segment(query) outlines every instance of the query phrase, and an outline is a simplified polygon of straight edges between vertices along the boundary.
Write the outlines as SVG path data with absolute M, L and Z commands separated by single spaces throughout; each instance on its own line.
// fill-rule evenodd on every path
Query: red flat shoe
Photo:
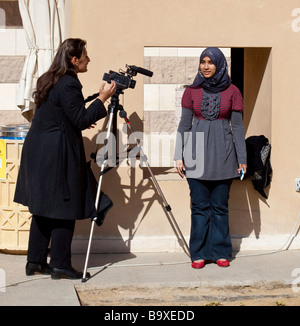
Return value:
M 225 260 L 217 260 L 216 262 L 219 267 L 226 267 L 230 266 L 230 265 L 229 261 Z
M 193 269 L 194 268 L 199 269 L 203 268 L 205 264 L 205 260 L 204 260 L 200 262 L 197 262 L 193 261 L 191 265 Z

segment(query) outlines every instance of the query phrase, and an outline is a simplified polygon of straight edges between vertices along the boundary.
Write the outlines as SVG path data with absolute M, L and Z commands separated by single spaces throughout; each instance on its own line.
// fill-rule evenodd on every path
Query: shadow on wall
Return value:
M 184 251 L 184 247 L 169 215 L 165 210 L 165 205 L 150 177 L 140 177 L 143 173 L 140 168 L 130 167 L 128 160 L 125 161 L 129 166 L 121 171 L 118 167 L 114 167 L 104 174 L 101 189 L 105 193 L 112 199 L 114 205 L 107 215 L 101 228 L 95 225 L 94 238 L 109 239 L 117 240 L 109 243 L 116 242 L 109 248 L 97 248 L 92 244 L 92 251 L 98 252 L 131 253 L 131 242 L 138 231 L 140 226 L 143 222 L 154 203 L 159 205 L 166 216 Z M 96 145 L 97 134 L 91 139 L 84 137 L 84 143 L 87 161 L 91 160 L 89 154 L 103 150 L 104 138 L 99 146 Z M 75 235 L 84 235 L 85 238 L 89 236 L 91 225 L 90 219 L 76 223 Z M 134 132 L 142 131 L 142 121 L 135 112 L 129 118 L 131 124 Z M 92 160 L 92 169 L 98 182 L 101 168 Z M 120 233 L 120 228 L 127 231 L 126 237 Z M 135 143 L 127 147 L 130 152 L 136 145 Z M 119 176 L 126 171 L 126 176 Z M 119 155 L 123 154 L 121 149 L 119 153 Z M 123 161 L 122 166 L 125 166 Z
M 260 234 L 261 230 L 261 221 L 260 202 L 269 207 L 267 199 L 263 198 L 254 188 L 251 180 L 247 179 L 242 181 L 236 180 L 233 182 L 230 193 L 229 206 L 229 216 L 230 230 L 231 236 L 235 238 L 235 250 L 239 251 L 242 242 L 242 238 L 248 237 L 254 233 L 255 238 L 259 239 Z M 270 186 L 264 189 L 268 197 L 268 195 L 270 188 Z
M 95 226 L 94 236 L 107 237 L 118 240 L 117 243 L 118 248 L 111 248 L 111 252 L 130 253 L 130 242 L 133 236 L 133 232 L 137 218 L 144 207 L 142 199 L 142 194 L 151 187 L 146 182 L 136 185 L 135 174 L 135 168 L 128 168 L 127 172 L 130 178 L 130 183 L 123 184 L 120 176 L 118 172 L 118 166 L 105 170 L 103 177 L 101 190 L 109 196 L 113 202 L 113 206 L 107 215 L 101 227 Z M 93 153 L 104 151 L 104 142 L 108 123 L 107 119 L 107 124 L 103 122 L 102 130 L 98 131 L 103 133 L 101 139 L 97 139 L 98 133 L 91 139 L 84 137 L 84 144 L 87 161 L 91 160 L 91 167 L 98 182 L 101 168 L 90 156 Z M 80 222 L 76 232 L 85 236 L 89 236 L 91 224 L 90 220 Z M 134 120 L 133 124 L 138 127 L 137 130 L 141 130 L 141 120 L 137 119 L 136 114 L 129 119 Z M 124 241 L 118 227 L 128 231 L 128 239 Z M 119 116 L 117 113 L 117 119 L 113 120 L 118 124 L 124 121 L 118 120 Z M 113 144 L 113 135 L 109 140 L 109 144 Z M 130 214 L 126 213 L 130 210 Z
M 246 133 L 246 137 L 263 135 L 269 139 L 271 146 L 271 124 L 272 102 L 272 75 L 271 48 L 244 48 L 244 100 L 245 106 L 244 121 Z M 255 238 L 258 239 L 261 231 L 261 222 L 262 218 L 260 208 L 260 204 L 269 206 L 268 200 L 262 197 L 254 188 L 251 180 L 247 179 L 242 181 L 234 180 L 231 190 L 229 203 L 230 211 L 230 228 L 231 234 L 235 239 L 239 251 L 243 237 L 248 237 L 254 233 Z M 270 186 L 264 189 L 268 198 Z
M 271 48 L 245 48 L 244 53 L 244 103 L 245 107 L 244 118 L 246 137 L 253 136 L 263 135 L 268 138 L 271 144 L 271 136 L 272 96 L 272 71 L 271 52 Z

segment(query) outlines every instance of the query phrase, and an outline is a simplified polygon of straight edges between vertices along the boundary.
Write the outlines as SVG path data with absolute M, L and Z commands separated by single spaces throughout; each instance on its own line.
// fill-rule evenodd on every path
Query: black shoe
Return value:
M 52 268 L 51 274 L 51 278 L 54 279 L 59 279 L 63 278 L 68 279 L 80 279 L 83 277 L 83 273 L 81 272 L 76 271 L 74 268 L 70 267 L 70 268 L 63 269 L 57 268 Z M 86 275 L 87 279 L 88 278 L 90 277 L 90 273 L 87 272 Z
M 36 273 L 48 275 L 52 274 L 51 273 L 51 269 L 49 265 L 48 264 L 44 264 L 34 263 L 27 262 L 25 269 L 27 277 L 35 274 Z

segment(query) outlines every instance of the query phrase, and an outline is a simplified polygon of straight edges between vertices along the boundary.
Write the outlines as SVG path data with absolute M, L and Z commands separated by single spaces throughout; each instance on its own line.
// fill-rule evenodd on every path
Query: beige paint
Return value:
M 187 1 L 179 0 L 114 0 L 110 1 L 96 0 L 72 0 L 72 21 L 71 36 L 86 39 L 91 60 L 88 73 L 81 76 L 85 96 L 97 92 L 104 72 L 125 68 L 125 63 L 143 67 L 143 52 L 145 46 L 203 47 L 208 46 L 231 47 L 245 47 L 245 120 L 247 135 L 264 134 L 269 138 L 272 145 L 272 165 L 274 172 L 271 186 L 267 191 L 269 195 L 269 200 L 262 200 L 254 190 L 250 181 L 234 182 L 230 200 L 230 223 L 235 247 L 250 249 L 277 249 L 290 233 L 298 217 L 300 194 L 295 191 L 294 179 L 300 176 L 299 136 L 300 70 L 299 58 L 300 48 L 299 16 L 292 16 L 293 9 L 300 7 L 299 0 L 217 0 L 213 1 L 191 0 Z M 103 188 L 111 197 L 115 204 L 103 227 L 95 229 L 94 240 L 99 246 L 96 250 L 118 251 L 131 250 L 140 251 L 163 250 L 176 250 L 173 231 L 162 206 L 148 179 L 143 180 L 143 173 L 141 169 L 120 168 L 105 175 Z M 179 179 L 162 180 L 158 174 L 159 183 L 185 236 L 189 237 L 190 218 L 189 203 L 189 192 L 186 182 Z M 143 120 L 143 77 L 138 74 L 136 89 L 125 89 L 124 106 L 130 119 L 135 114 Z M 76 231 L 76 239 L 87 239 L 91 223 L 86 221 L 78 223 Z M 93 138 L 96 131 L 90 130 L 84 134 L 88 138 Z M 295 239 L 293 245 L 300 248 L 299 240 Z M 126 242 L 129 236 L 133 239 Z

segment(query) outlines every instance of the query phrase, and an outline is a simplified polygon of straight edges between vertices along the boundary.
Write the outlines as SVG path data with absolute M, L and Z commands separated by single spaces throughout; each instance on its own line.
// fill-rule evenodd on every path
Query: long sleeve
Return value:
M 180 122 L 178 127 L 176 141 L 175 145 L 174 160 L 183 160 L 184 142 L 185 138 L 184 134 L 190 131 L 192 126 L 193 117 L 193 113 L 192 109 L 182 108 L 182 114 Z
M 62 89 L 60 93 L 61 94 L 61 98 L 60 102 L 65 114 L 74 126 L 80 130 L 84 130 L 100 119 L 106 116 L 107 114 L 105 107 L 102 102 L 98 99 L 91 103 L 91 105 L 86 109 L 81 89 L 82 87 L 79 81 L 75 78 L 69 77 L 68 81 L 62 84 Z
M 247 164 L 246 146 L 245 141 L 245 134 L 243 122 L 243 112 L 241 111 L 232 111 L 231 118 L 231 126 L 233 133 L 235 147 L 237 155 L 237 160 L 239 164 Z

